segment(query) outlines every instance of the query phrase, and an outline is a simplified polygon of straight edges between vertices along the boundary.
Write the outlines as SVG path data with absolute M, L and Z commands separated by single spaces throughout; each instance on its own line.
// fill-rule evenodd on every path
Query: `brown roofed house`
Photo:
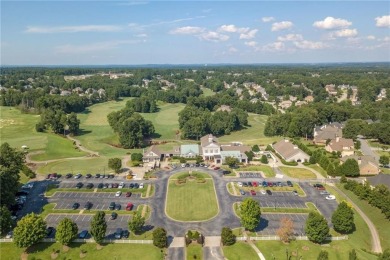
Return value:
M 354 144 L 352 139 L 349 139 L 337 137 L 335 139 L 331 140 L 329 144 L 325 147 L 325 150 L 331 153 L 334 151 L 337 152 L 341 152 L 341 156 L 343 157 L 345 156 L 349 156 L 354 154 Z
M 294 161 L 299 162 L 308 161 L 310 157 L 309 155 L 304 152 L 295 145 L 293 144 L 288 140 L 282 140 L 272 145 L 274 149 L 285 161 L 291 162 Z
M 341 158 L 341 160 L 343 163 L 348 159 L 354 159 L 358 162 L 360 173 L 360 175 L 375 175 L 379 174 L 380 170 L 379 165 L 376 161 L 374 157 L 370 156 L 361 156 L 354 155 L 350 156 L 346 156 Z

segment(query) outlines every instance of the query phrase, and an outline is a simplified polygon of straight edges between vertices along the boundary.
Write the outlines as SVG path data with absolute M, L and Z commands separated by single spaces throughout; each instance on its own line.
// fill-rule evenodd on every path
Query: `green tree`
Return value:
M 261 160 L 260 158 L 261 163 L 266 164 L 268 164 L 268 159 L 266 155 L 262 155 Z
M 68 246 L 70 242 L 72 242 L 77 236 L 78 232 L 78 228 L 77 224 L 70 219 L 68 218 L 64 218 L 59 222 L 56 230 L 55 237 L 56 241 L 62 244 L 63 245 Z
M 358 163 L 355 159 L 349 158 L 351 159 L 347 159 L 338 169 L 340 171 L 341 175 L 344 175 L 348 177 L 356 177 L 360 175 L 360 172 Z
M 131 160 L 134 161 L 142 161 L 143 159 L 143 155 L 140 153 L 132 153 L 131 156 Z
M 108 161 L 108 167 L 113 170 L 116 172 L 114 173 L 119 173 L 122 166 L 122 162 L 120 158 L 110 158 Z
M 360 150 L 361 148 L 361 142 L 358 140 L 357 139 L 354 143 L 354 146 L 355 150 Z
M 240 206 L 241 222 L 242 226 L 246 229 L 249 230 L 253 230 L 257 227 L 260 222 L 261 211 L 259 203 L 251 198 L 245 198 L 241 204 Z
M 11 230 L 13 225 L 14 225 L 13 221 L 11 217 L 11 213 L 6 206 L 2 206 L 0 209 L 0 224 L 1 230 L 0 234 L 4 234 L 10 231 Z
M 323 250 L 321 250 L 317 258 L 317 260 L 327 260 L 329 259 L 328 252 Z
M 167 234 L 166 230 L 160 227 L 159 227 L 155 229 L 152 234 L 153 234 L 153 245 L 154 245 L 159 248 L 165 248 L 167 245 Z
M 91 230 L 90 232 L 96 243 L 100 244 L 102 243 L 106 233 L 107 225 L 105 218 L 105 212 L 103 211 L 98 211 L 93 217 L 91 223 Z
M 258 145 L 256 144 L 257 145 L 253 145 L 252 149 L 253 153 L 254 151 L 255 153 L 260 151 L 260 149 Z
M 356 251 L 357 250 L 353 249 L 349 252 L 349 260 L 358 260 L 357 256 Z
M 337 232 L 345 234 L 350 233 L 354 230 L 355 227 L 354 222 L 354 214 L 352 210 L 347 204 L 346 202 L 341 202 L 338 206 L 336 210 L 334 212 L 332 216 L 332 223 L 334 227 L 334 228 Z
M 233 233 L 231 229 L 227 227 L 223 227 L 222 229 L 221 236 L 221 241 L 224 246 L 228 246 L 233 245 L 236 241 L 236 237 Z
M 317 243 L 321 243 L 325 241 L 329 234 L 329 228 L 326 220 L 323 216 L 316 212 L 310 212 L 308 217 L 306 221 L 305 230 L 306 233 L 310 241 Z
M 228 166 L 232 168 L 236 166 L 238 162 L 238 160 L 236 158 L 228 156 L 228 157 L 225 158 L 225 162 Z
M 67 121 L 68 129 L 71 134 L 76 135 L 78 133 L 79 129 L 80 121 L 77 117 L 77 114 L 73 112 L 69 115 L 68 114 Z
M 383 155 L 381 155 L 379 161 L 379 162 L 382 166 L 387 165 L 390 163 L 390 159 L 389 156 Z
M 387 248 L 387 249 L 383 251 L 383 253 L 379 255 L 378 260 L 389 260 L 390 258 L 390 249 Z
M 14 242 L 18 248 L 27 248 L 37 243 L 46 237 L 46 223 L 41 216 L 31 213 L 22 218 L 17 224 L 13 232 L 13 236 Z
M 128 226 L 130 230 L 136 234 L 139 234 L 142 230 L 145 223 L 145 218 L 141 216 L 142 215 L 138 212 L 136 212 L 133 216 L 131 220 L 129 221 Z
M 0 205 L 3 206 L 3 205 L 10 206 L 15 203 L 15 194 L 18 190 L 19 177 L 19 173 L 23 166 L 24 158 L 24 154 L 11 147 L 8 143 L 3 143 L 0 148 L 0 186 L 1 184 L 0 193 Z

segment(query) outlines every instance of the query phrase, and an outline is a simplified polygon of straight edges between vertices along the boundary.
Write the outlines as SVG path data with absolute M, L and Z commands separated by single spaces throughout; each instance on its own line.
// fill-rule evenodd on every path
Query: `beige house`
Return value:
M 304 152 L 295 145 L 293 144 L 288 140 L 282 140 L 272 145 L 274 150 L 286 161 L 290 162 L 294 161 L 299 162 L 309 161 L 310 156 Z
M 359 156 L 354 155 L 350 156 L 346 156 L 341 158 L 341 160 L 343 163 L 348 159 L 354 159 L 358 162 L 360 173 L 360 175 L 375 175 L 379 174 L 380 170 L 379 165 L 375 160 L 375 158 L 371 156 Z
M 161 159 L 161 155 L 162 155 L 160 151 L 159 151 L 155 145 L 153 145 L 147 149 L 143 154 L 143 161 L 144 163 L 155 162 L 159 162 Z
M 331 153 L 334 152 L 341 152 L 341 156 L 343 157 L 345 156 L 349 156 L 354 154 L 354 144 L 352 139 L 348 139 L 337 137 L 336 138 L 330 141 L 330 142 L 325 148 L 326 151 Z
M 220 155 L 220 151 L 221 149 L 217 138 L 211 134 L 203 136 L 200 140 L 201 142 L 201 147 L 202 153 L 204 160 L 213 160 L 216 155 Z
M 327 141 L 328 140 L 332 140 L 337 138 L 338 137 L 342 138 L 342 131 L 343 125 L 339 123 L 335 122 L 336 123 L 333 123 L 314 128 L 313 138 L 313 142 L 316 144 L 321 144 L 325 145 Z

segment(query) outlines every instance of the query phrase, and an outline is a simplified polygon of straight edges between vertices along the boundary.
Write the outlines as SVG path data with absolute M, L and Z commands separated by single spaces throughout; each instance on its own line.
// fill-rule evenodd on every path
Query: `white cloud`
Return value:
M 386 42 L 390 42 L 390 37 L 388 36 L 387 36 L 383 38 L 378 41 Z
M 184 27 L 180 27 L 175 29 L 171 31 L 170 30 L 170 34 L 197 34 L 201 33 L 205 31 L 205 29 L 200 27 L 186 26 Z
M 202 13 L 209 13 L 213 10 L 211 9 L 206 9 L 202 10 Z
M 256 47 L 258 43 L 255 41 L 248 41 L 250 42 L 245 42 L 245 45 L 252 47 Z
M 32 26 L 28 26 L 25 32 L 30 33 L 67 33 L 88 32 L 116 32 L 121 30 L 122 28 L 118 26 L 106 25 L 83 25 L 79 26 L 68 26 L 48 27 Z
M 377 38 L 375 36 L 371 35 L 370 35 L 365 38 L 368 40 L 374 40 Z
M 262 21 L 265 22 L 271 22 L 275 20 L 275 18 L 273 17 L 262 17 Z
M 232 24 L 230 25 L 223 25 L 217 30 L 219 31 L 233 33 L 245 33 L 249 31 L 250 29 L 251 28 L 245 27 L 241 27 L 243 28 L 237 27 L 236 26 Z
M 272 31 L 278 31 L 288 29 L 292 27 L 293 25 L 293 23 L 289 21 L 283 21 L 281 22 L 277 22 L 272 24 L 271 32 Z
M 217 32 L 212 31 L 208 31 L 208 32 L 203 33 L 199 35 L 199 38 L 207 41 L 218 42 L 222 41 L 226 41 L 230 38 L 229 37 L 228 35 L 221 34 Z
M 375 18 L 376 22 L 376 26 L 379 27 L 389 27 L 390 29 L 390 15 L 388 15 L 386 16 L 377 17 Z
M 341 29 L 343 30 L 339 30 L 334 32 L 330 34 L 332 38 L 333 37 L 340 38 L 351 37 L 355 37 L 358 33 L 359 32 L 355 29 Z
M 327 30 L 333 29 L 337 29 L 346 28 L 353 24 L 351 22 L 344 19 L 337 18 L 331 17 L 327 17 L 322 21 L 317 21 L 313 23 L 313 26 L 322 29 L 329 29 Z
M 232 47 L 231 47 L 227 50 L 231 53 L 234 53 L 238 51 L 236 48 Z
M 295 41 L 294 44 L 297 48 L 301 49 L 305 49 L 314 50 L 323 49 L 327 47 L 328 46 L 321 42 L 315 42 L 304 40 L 302 41 Z
M 300 34 L 288 34 L 284 36 L 280 36 L 276 39 L 278 39 L 278 41 L 299 41 L 303 40 L 303 36 Z
M 135 36 L 140 38 L 144 38 L 148 37 L 148 35 L 144 33 L 140 34 L 135 35 Z
M 262 50 L 267 51 L 279 51 L 284 50 L 285 46 L 283 42 L 276 42 L 268 44 L 264 46 L 263 46 Z
M 80 45 L 70 45 L 72 44 L 62 45 L 55 48 L 57 52 L 62 53 L 68 53 L 77 54 L 90 52 L 101 51 L 109 50 L 117 47 L 120 45 L 133 44 L 141 42 L 142 41 L 136 40 L 118 40 L 116 41 L 98 42 L 90 44 Z
M 150 2 L 142 1 L 130 1 L 132 2 L 118 3 L 118 5 L 123 6 L 128 6 L 143 5 L 147 4 Z
M 257 35 L 255 34 L 259 31 L 257 29 L 253 29 L 246 33 L 241 33 L 239 37 L 241 39 L 252 39 Z

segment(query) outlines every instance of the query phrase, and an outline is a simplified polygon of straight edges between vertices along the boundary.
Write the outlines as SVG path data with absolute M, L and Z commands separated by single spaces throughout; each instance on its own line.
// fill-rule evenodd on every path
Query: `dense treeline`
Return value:
M 378 185 L 373 189 L 371 189 L 370 185 L 367 181 L 365 184 L 362 184 L 352 180 L 348 180 L 344 185 L 344 188 L 351 191 L 361 199 L 366 201 L 373 206 L 379 208 L 385 216 L 386 218 L 390 220 L 390 192 L 388 188 L 384 185 Z
M 379 138 L 381 142 L 390 143 L 389 131 L 386 132 L 390 123 L 390 100 L 385 100 L 380 102 L 370 103 L 359 106 L 353 106 L 350 102 L 346 101 L 338 103 L 315 103 L 301 107 L 296 107 L 283 114 L 271 115 L 267 120 L 264 131 L 265 135 L 270 136 L 279 135 L 293 137 L 313 137 L 313 131 L 314 127 L 333 122 L 346 122 L 346 130 L 343 131 L 347 133 L 346 137 L 356 138 L 357 133 L 374 138 Z M 369 124 L 365 121 L 363 121 L 368 119 L 381 121 Z
M 152 99 L 147 97 L 140 97 L 142 98 L 138 98 L 131 100 L 127 101 L 126 106 L 126 107 L 131 108 L 136 112 L 145 113 L 153 113 L 158 111 L 158 108 L 155 100 Z
M 232 109 L 230 112 L 224 111 L 219 111 L 212 113 L 207 109 L 195 107 L 196 106 L 187 105 L 179 114 L 179 125 L 182 131 L 182 137 L 188 139 L 198 139 L 202 136 L 208 133 L 211 133 L 218 136 L 231 133 L 233 131 L 240 129 L 248 124 L 248 116 L 246 112 L 241 109 L 237 108 Z
M 119 136 L 119 140 L 122 147 L 127 148 L 139 148 L 143 146 L 144 139 L 152 136 L 155 130 L 153 125 L 150 120 L 145 120 L 141 115 L 137 113 L 131 108 L 126 107 L 123 109 L 115 112 L 111 112 L 107 117 L 110 125 L 113 129 Z

